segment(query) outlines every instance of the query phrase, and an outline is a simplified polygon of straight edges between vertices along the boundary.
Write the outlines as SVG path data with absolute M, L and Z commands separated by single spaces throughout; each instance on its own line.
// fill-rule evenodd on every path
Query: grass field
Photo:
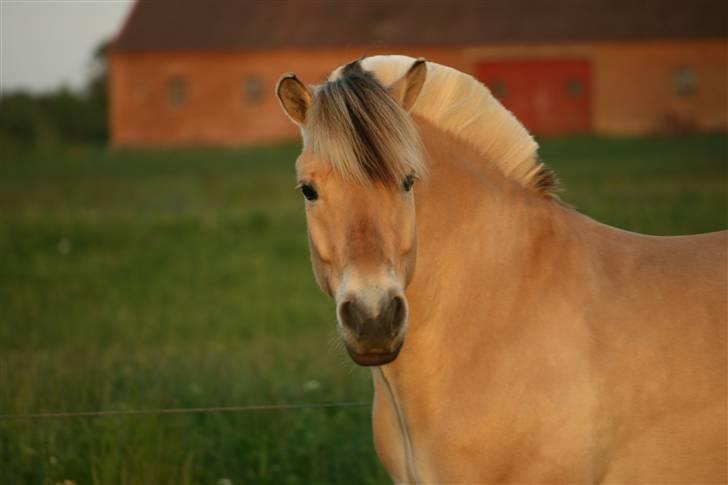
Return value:
M 33 412 L 242 405 L 263 403 L 368 400 L 371 394 L 369 371 L 355 367 L 336 344 L 333 305 L 318 291 L 310 273 L 301 198 L 294 190 L 293 162 L 298 150 L 295 145 L 241 150 L 114 152 L 88 148 L 0 158 L 0 415 Z M 155 484 L 389 483 L 373 452 L 368 408 L 241 413 L 0 421 L 0 483 Z M 566 189 L 562 197 L 584 212 L 604 222 L 637 231 L 664 235 L 718 230 L 728 226 L 728 137 L 697 136 L 677 139 L 555 139 L 542 142 L 542 158 L 558 172 Z

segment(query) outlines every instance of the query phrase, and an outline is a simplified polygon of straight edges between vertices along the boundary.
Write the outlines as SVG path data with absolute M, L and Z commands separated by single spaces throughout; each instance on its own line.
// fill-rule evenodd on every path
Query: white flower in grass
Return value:
M 232 480 L 231 480 L 228 478 L 221 478 L 217 480 L 216 485 L 232 485 Z
M 321 389 L 321 384 L 319 381 L 311 379 L 307 381 L 303 384 L 303 388 L 304 392 L 312 392 L 317 391 Z
M 66 256 L 67 255 L 71 252 L 72 246 L 70 240 L 64 237 L 58 242 L 57 246 L 57 250 L 62 256 Z

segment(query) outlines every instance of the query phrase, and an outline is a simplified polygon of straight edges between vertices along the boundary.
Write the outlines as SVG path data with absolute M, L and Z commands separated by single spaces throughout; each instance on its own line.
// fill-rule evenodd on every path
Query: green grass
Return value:
M 355 367 L 336 343 L 333 306 L 315 286 L 309 265 L 302 204 L 294 187 L 293 162 L 299 148 L 293 145 L 236 150 L 116 152 L 87 148 L 0 158 L 0 415 L 44 411 L 213 406 L 370 399 L 371 385 L 368 371 Z M 0 483 L 53 483 L 72 480 L 79 484 L 218 483 L 347 483 L 388 483 L 372 449 L 369 408 L 190 415 L 122 417 L 0 422 Z M 542 158 L 558 172 L 567 189 L 562 198 L 601 221 L 632 230 L 657 234 L 675 234 L 718 230 L 728 226 L 728 137 L 697 136 L 677 139 L 600 139 L 591 137 L 547 140 L 542 143 Z

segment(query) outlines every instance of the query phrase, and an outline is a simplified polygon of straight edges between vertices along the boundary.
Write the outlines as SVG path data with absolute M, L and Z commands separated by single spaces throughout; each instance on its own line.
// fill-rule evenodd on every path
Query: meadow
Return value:
M 299 150 L 296 144 L 242 149 L 117 151 L 88 147 L 0 155 L 0 415 L 34 412 L 221 406 L 255 404 L 369 400 L 372 392 L 369 371 L 354 366 L 336 341 L 333 304 L 316 288 L 309 265 L 302 200 L 294 188 L 293 162 Z M 67 480 L 77 484 L 376 484 L 389 482 L 373 451 L 369 407 L 356 408 L 30 420 L 0 420 L 0 484 L 55 484 Z M 616 139 L 585 137 L 542 140 L 541 156 L 559 175 L 565 187 L 561 198 L 600 221 L 630 230 L 665 235 L 711 231 L 728 227 L 728 137 L 717 134 L 676 138 Z

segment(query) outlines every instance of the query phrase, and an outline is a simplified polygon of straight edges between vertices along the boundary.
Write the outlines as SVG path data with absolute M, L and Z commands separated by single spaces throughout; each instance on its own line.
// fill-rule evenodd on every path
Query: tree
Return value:
M 50 92 L 35 94 L 19 91 L 0 95 L 0 147 L 37 148 L 60 143 L 77 144 L 100 144 L 108 141 L 107 115 L 108 111 L 108 94 L 107 55 L 110 45 L 110 41 L 104 41 L 94 49 L 90 65 L 88 81 L 81 92 L 73 91 L 65 87 L 58 88 Z

